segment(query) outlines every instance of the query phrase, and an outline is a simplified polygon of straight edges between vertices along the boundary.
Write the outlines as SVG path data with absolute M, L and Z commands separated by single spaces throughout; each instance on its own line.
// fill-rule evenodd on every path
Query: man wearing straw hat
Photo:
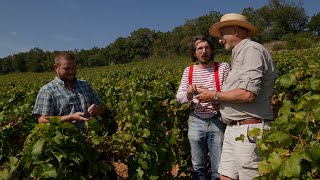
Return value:
M 273 92 L 274 81 L 277 75 L 273 61 L 269 52 L 260 44 L 251 40 L 250 36 L 256 34 L 256 27 L 248 21 L 246 17 L 242 15 L 233 13 L 222 15 L 220 22 L 213 24 L 209 30 L 210 35 L 219 38 L 219 43 L 223 44 L 225 49 L 232 52 L 231 70 L 223 86 L 221 92 L 216 92 L 205 89 L 199 89 L 198 101 L 210 101 L 215 100 L 220 102 L 220 111 L 223 119 L 228 125 L 225 131 L 222 154 L 218 172 L 221 179 L 251 179 L 258 176 L 258 162 L 261 160 L 257 153 L 256 143 L 254 139 L 248 136 L 248 132 L 254 128 L 264 129 L 269 128 L 270 122 L 273 118 L 273 112 L 271 106 L 271 100 Z M 236 137 L 239 137 L 244 134 L 244 141 L 235 141 Z

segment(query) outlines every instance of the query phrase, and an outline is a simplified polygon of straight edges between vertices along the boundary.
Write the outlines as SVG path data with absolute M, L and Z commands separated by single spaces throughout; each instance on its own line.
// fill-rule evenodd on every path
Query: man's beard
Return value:
M 203 61 L 205 62 L 200 62 L 203 64 L 209 64 L 210 61 Z
M 205 60 L 207 59 L 203 59 L 200 61 L 199 59 L 199 63 L 204 64 L 209 64 L 212 60 L 211 59 Z
M 75 82 L 76 81 L 76 77 L 71 78 L 73 79 L 67 77 L 63 77 L 61 80 L 65 82 Z

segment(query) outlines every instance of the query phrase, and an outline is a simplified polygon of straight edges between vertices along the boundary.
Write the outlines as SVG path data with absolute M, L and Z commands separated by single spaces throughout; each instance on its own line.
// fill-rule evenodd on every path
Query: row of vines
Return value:
M 87 133 L 82 135 L 70 123 L 59 123 L 59 119 L 52 119 L 50 123 L 38 125 L 36 118 L 31 115 L 32 108 L 39 89 L 53 78 L 54 73 L 31 74 L 18 74 L 1 76 L 0 89 L 0 179 L 39 179 L 46 178 L 69 179 L 115 179 L 119 178 L 140 179 L 181 179 L 190 178 L 191 167 L 189 147 L 187 137 L 187 118 L 189 111 L 188 105 L 180 105 L 175 101 L 175 96 L 183 70 L 192 61 L 188 58 L 179 57 L 162 60 L 151 60 L 137 63 L 97 68 L 79 70 L 78 78 L 87 80 L 99 94 L 106 106 L 104 114 L 91 120 L 86 123 Z M 320 49 L 303 50 L 273 53 L 279 76 L 276 82 L 273 103 L 276 119 L 271 131 L 265 131 L 263 139 L 257 144 L 262 157 L 259 167 L 260 179 L 320 179 L 320 95 L 319 88 L 320 84 L 319 69 Z M 216 57 L 220 61 L 226 58 Z

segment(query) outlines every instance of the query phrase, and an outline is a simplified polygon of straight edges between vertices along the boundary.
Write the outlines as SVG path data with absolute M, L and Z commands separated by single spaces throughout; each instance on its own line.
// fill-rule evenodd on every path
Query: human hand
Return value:
M 198 94 L 196 85 L 192 84 L 188 86 L 187 92 L 187 96 L 188 100 L 192 101 L 190 100 L 192 100 L 194 95 Z
M 82 112 L 77 112 L 73 114 L 72 113 L 71 118 L 73 120 L 82 121 L 86 121 L 91 119 L 90 118 L 86 118 L 84 117 L 84 113 Z
M 199 94 L 195 97 L 201 102 L 209 102 L 213 100 L 214 96 L 214 91 L 210 90 L 207 88 L 202 87 L 200 88 L 199 86 L 198 90 Z
M 93 104 L 88 108 L 88 112 L 90 116 L 100 115 L 102 114 L 104 109 L 103 105 L 100 104 L 96 105 L 98 104 Z
M 213 100 L 211 104 L 214 109 L 218 111 L 220 110 L 219 103 L 218 101 L 214 100 Z

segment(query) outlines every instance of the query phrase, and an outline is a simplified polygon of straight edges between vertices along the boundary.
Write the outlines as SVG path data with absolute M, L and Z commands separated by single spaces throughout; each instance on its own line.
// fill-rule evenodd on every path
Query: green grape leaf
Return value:
M 318 79 L 311 79 L 310 86 L 311 84 L 311 89 L 315 91 L 319 91 L 320 87 L 319 89 L 320 85 L 320 80 Z
M 261 134 L 261 129 L 259 128 L 253 128 L 253 129 L 248 131 L 248 136 L 252 138 L 255 138 L 260 136 Z
M 32 177 L 40 177 L 38 176 L 42 173 L 40 172 L 43 172 L 42 167 L 38 166 L 36 166 L 33 170 L 30 175 Z
M 258 171 L 260 175 L 266 175 L 272 172 L 272 170 L 271 165 L 265 160 L 261 160 L 263 161 L 259 162 L 258 167 Z
M 290 110 L 294 108 L 294 104 L 290 101 L 288 100 L 284 100 L 283 103 L 282 107 L 279 109 L 278 116 L 288 115 L 287 116 L 291 113 L 290 112 L 292 111 Z
M 59 163 L 60 163 L 62 158 L 63 158 L 63 154 L 58 152 L 54 152 L 53 150 L 52 154 L 55 156 Z
M 270 149 L 267 147 L 265 143 L 262 143 L 259 147 L 261 151 L 265 152 L 266 151 Z
M 171 135 L 168 142 L 170 142 L 168 143 L 172 145 L 175 144 L 177 142 L 177 138 L 176 138 L 175 134 L 171 134 Z
M 304 151 L 302 155 L 302 157 L 306 160 L 310 162 L 313 162 L 312 156 L 310 150 L 310 148 L 309 147 L 305 147 Z
M 33 156 L 37 156 L 41 154 L 42 152 L 43 147 L 44 143 L 44 141 L 45 140 L 41 139 L 37 141 L 33 147 L 33 148 L 32 152 L 31 152 Z
M 64 143 L 64 135 L 62 134 L 58 131 L 57 130 L 56 135 L 57 136 L 53 137 L 54 142 L 55 142 L 60 145 Z
M 276 142 L 278 142 L 280 146 L 286 147 L 290 145 L 292 141 L 292 138 L 286 133 L 278 131 L 275 132 L 269 135 L 268 140 Z
M 269 161 L 271 165 L 273 170 L 275 171 L 279 170 L 278 169 L 281 165 L 284 157 L 282 157 L 276 152 L 271 152 L 273 153 L 269 154 L 268 161 Z
M 310 104 L 311 105 L 316 105 L 317 106 L 319 104 L 320 100 L 320 95 L 316 94 L 309 97 L 306 97 Z
M 94 136 L 92 139 L 92 143 L 95 145 L 97 145 L 101 143 L 104 139 L 103 137 Z
M 81 162 L 82 157 L 80 157 L 80 155 L 76 153 L 70 153 L 68 157 L 69 159 L 73 161 L 79 165 L 80 165 L 80 160 Z
M 50 177 L 55 178 L 57 177 L 57 173 L 52 164 L 43 164 L 42 167 L 43 171 L 40 175 L 42 176 L 40 177 L 48 178 Z
M 148 170 L 149 168 L 147 162 L 141 159 L 138 159 L 138 163 L 140 164 L 143 169 Z
M 84 125 L 87 130 L 89 127 L 89 122 L 88 124 L 89 120 L 85 120 L 87 121 L 84 121 Z
M 10 157 L 9 159 L 10 165 L 10 173 L 14 172 L 16 170 L 17 166 L 18 158 L 14 157 Z
M 236 141 L 240 141 L 240 139 L 243 143 L 244 141 L 244 135 L 242 133 L 240 136 L 235 138 Z
M 310 152 L 313 160 L 316 162 L 320 160 L 320 147 L 316 144 L 315 144 L 310 148 Z
M 283 114 L 283 115 L 277 118 L 276 117 L 276 122 L 279 124 L 284 124 L 288 122 L 289 118 L 288 119 L 288 114 Z
M 138 177 L 143 177 L 144 173 L 144 172 L 140 167 L 136 170 L 137 172 Z
M 93 120 L 89 120 L 91 121 L 88 121 L 88 125 L 90 129 L 91 130 L 95 131 L 99 131 L 102 130 L 102 127 L 97 121 Z
M 297 104 L 295 109 L 297 110 L 295 111 L 299 111 L 307 109 L 309 106 L 309 102 L 304 98 L 300 98 L 298 102 L 298 104 Z
M 151 175 L 150 178 L 150 180 L 155 180 L 159 179 L 159 176 L 157 176 Z
M 149 151 L 150 150 L 149 146 L 145 143 L 143 143 L 141 144 L 142 148 L 146 151 Z
M 301 169 L 300 160 L 301 162 L 301 160 L 298 153 L 293 152 L 289 158 L 285 163 L 285 167 L 283 171 L 283 175 L 286 177 L 290 178 L 299 177 Z
M 285 74 L 281 76 L 280 79 L 279 83 L 281 87 L 282 86 L 288 88 L 291 86 L 295 85 L 297 84 L 297 80 L 295 75 L 293 74 Z
M 76 128 L 73 124 L 69 123 L 61 123 L 61 127 L 64 129 L 75 129 Z
M 144 128 L 143 130 L 143 134 L 142 137 L 145 137 L 146 138 L 150 136 L 150 131 L 148 129 Z
M 293 113 L 294 117 L 292 117 L 296 120 L 303 121 L 305 121 L 305 116 L 308 114 L 306 112 L 302 111 L 298 112 Z
M 0 175 L 1 179 L 5 180 L 9 180 L 11 177 L 9 172 L 8 169 L 2 169 L 4 170 L 0 170 Z
M 318 103 L 313 105 L 312 104 L 312 109 L 314 117 L 316 121 L 320 121 L 320 103 Z

